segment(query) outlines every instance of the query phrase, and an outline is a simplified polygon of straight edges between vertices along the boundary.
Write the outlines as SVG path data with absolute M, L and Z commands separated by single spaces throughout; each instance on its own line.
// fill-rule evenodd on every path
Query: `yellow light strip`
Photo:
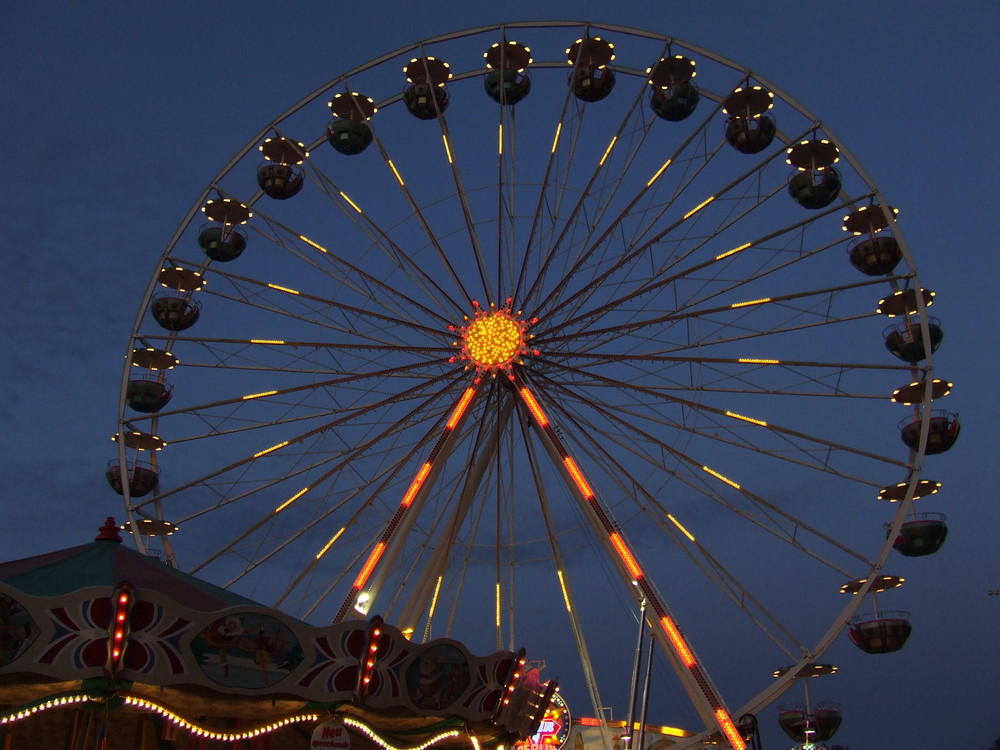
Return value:
M 54 697 L 40 704 L 18 710 L 0 717 L 0 725 L 6 724 L 18 721 L 51 708 L 67 705 L 72 705 L 89 701 L 90 697 L 86 695 L 72 695 L 70 696 Z
M 562 126 L 561 121 L 557 126 L 551 150 L 551 152 L 553 155 L 556 151 L 560 137 Z
M 453 160 L 448 137 L 447 134 L 442 134 L 442 138 L 444 143 L 444 146 L 449 164 L 453 164 Z
M 740 246 L 719 255 L 715 257 L 715 260 L 720 260 L 738 253 L 752 246 L 753 244 L 751 241 Z
M 501 155 L 503 154 L 503 126 L 500 122 L 498 132 L 498 154 Z
M 739 363 L 760 364 L 780 364 L 780 360 L 775 359 L 753 358 L 740 358 L 737 360 Z
M 271 447 L 254 454 L 252 458 L 258 458 L 277 450 L 288 445 L 290 441 L 284 441 Z
M 711 196 L 693 209 L 683 216 L 684 221 L 685 220 L 690 217 L 704 208 L 713 201 L 715 200 L 715 196 Z
M 565 466 L 571 477 L 578 487 L 581 492 L 588 501 L 595 497 L 594 493 L 587 482 L 581 471 L 571 456 L 566 456 L 563 460 Z
M 269 733 L 289 724 L 317 721 L 321 716 L 315 713 L 292 716 L 254 729 L 237 733 L 223 732 L 218 732 L 199 726 L 179 716 L 163 706 L 143 698 L 127 695 L 122 700 L 127 705 L 136 706 L 157 713 L 174 724 L 199 737 L 226 742 L 236 742 L 251 739 L 260 735 Z
M 729 743 L 734 750 L 744 750 L 746 746 L 745 742 L 724 708 L 718 708 L 715 712 L 716 719 L 726 736 Z
M 282 504 L 275 509 L 275 514 L 280 512 L 309 491 L 310 487 L 307 486 L 292 496 Z
M 344 715 L 339 715 L 338 718 L 346 725 L 355 728 L 365 735 L 372 741 L 385 750 L 424 750 L 444 740 L 460 736 L 460 732 L 456 730 L 447 731 L 433 737 L 427 741 L 417 746 L 406 748 L 399 748 L 389 743 L 381 737 L 371 728 L 359 721 L 351 717 Z
M 405 186 L 404 181 L 399 172 L 394 164 L 391 159 L 387 160 L 388 165 L 393 173 L 398 182 L 401 186 Z
M 617 136 L 613 136 L 606 150 L 599 163 L 599 166 L 603 166 L 605 162 L 609 156 L 617 140 Z
M 616 532 L 610 535 L 610 540 L 624 563 L 633 579 L 637 580 L 643 577 L 643 572 L 625 542 L 621 535 Z
M 671 163 L 673 159 L 668 159 L 653 176 L 647 183 L 646 186 L 647 188 L 651 186 L 665 171 Z
M 573 611 L 567 587 L 565 583 L 564 576 L 562 570 L 557 570 L 557 574 L 567 612 L 571 614 Z
M 739 484 L 729 479 L 723 475 L 717 472 L 706 466 L 702 466 L 702 469 L 706 472 L 720 480 L 736 489 L 742 489 Z
M 277 389 L 268 391 L 252 394 L 243 395 L 242 400 L 250 400 L 273 395 L 278 393 Z
M 355 209 L 359 214 L 363 214 L 363 213 L 359 206 L 350 199 L 344 191 L 340 191 L 341 197 Z
M 671 514 L 667 514 L 668 519 L 692 542 L 696 541 L 694 536 L 673 516 Z
M 301 293 L 296 290 L 285 287 L 279 285 L 268 283 L 267 286 L 272 289 L 280 291 L 294 295 L 298 295 Z
M 284 345 L 286 341 L 280 340 L 249 339 L 249 343 L 253 344 L 274 345 Z
M 495 625 L 498 631 L 501 626 L 501 587 L 499 581 L 495 585 Z
M 660 620 L 661 625 L 665 631 L 668 637 L 685 666 L 689 668 L 694 667 L 697 663 L 690 649 L 671 618 L 667 615 L 663 615 Z
M 520 392 L 531 413 L 540 427 L 544 427 L 548 425 L 548 419 L 535 398 L 532 392 L 525 387 L 523 387 Z
M 771 301 L 771 298 L 763 298 L 759 299 L 736 303 L 731 304 L 732 309 L 763 304 Z
M 454 429 L 465 412 L 476 391 L 474 387 L 469 387 L 463 394 L 455 408 L 450 418 L 446 424 L 446 429 Z
M 360 590 L 365 584 L 377 564 L 385 549 L 385 542 L 378 542 L 355 581 L 353 585 L 353 590 Z
M 420 469 L 403 498 L 401 505 L 403 507 L 409 507 L 425 480 L 432 466 L 431 462 L 426 462 Z
M 432 619 L 436 609 L 436 607 L 443 580 L 443 576 L 439 575 L 436 582 L 434 591 L 428 613 L 428 620 Z
M 724 413 L 729 417 L 751 423 L 762 426 L 768 426 L 768 423 L 766 421 L 742 415 L 728 411 Z
M 327 552 L 345 531 L 347 527 L 343 527 L 334 535 L 320 551 L 316 554 L 315 559 L 319 560 Z
M 329 251 L 315 242 L 306 237 L 300 234 L 298 238 L 305 242 L 314 248 L 326 254 L 329 254 Z

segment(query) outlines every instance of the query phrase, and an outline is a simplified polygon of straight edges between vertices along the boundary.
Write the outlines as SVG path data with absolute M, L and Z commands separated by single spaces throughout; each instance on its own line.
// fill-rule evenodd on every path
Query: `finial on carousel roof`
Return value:
M 122 539 L 118 531 L 118 527 L 114 520 L 115 518 L 108 516 L 103 526 L 100 527 L 98 536 L 95 537 L 95 541 L 99 541 L 103 540 L 121 543 Z

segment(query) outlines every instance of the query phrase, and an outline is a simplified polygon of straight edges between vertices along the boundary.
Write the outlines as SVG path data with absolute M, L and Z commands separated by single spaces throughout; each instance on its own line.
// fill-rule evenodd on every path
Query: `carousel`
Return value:
M 536 669 L 526 668 L 524 651 L 475 656 L 460 642 L 444 638 L 417 645 L 378 616 L 317 628 L 200 580 L 122 545 L 117 525 L 110 517 L 92 543 L 0 565 L 0 741 L 5 749 L 32 750 L 36 748 L 162 750 L 169 748 L 239 748 L 243 750 L 281 750 L 296 748 L 479 748 L 516 742 L 535 734 L 557 689 L 554 681 L 541 682 Z

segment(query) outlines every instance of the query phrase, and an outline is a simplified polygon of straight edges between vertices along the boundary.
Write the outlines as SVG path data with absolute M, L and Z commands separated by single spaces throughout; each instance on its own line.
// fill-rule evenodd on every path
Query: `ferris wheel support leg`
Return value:
M 475 499 L 476 492 L 489 465 L 496 460 L 495 445 L 493 450 L 483 450 L 478 453 L 475 463 L 468 469 L 462 492 L 452 517 L 448 524 L 447 533 L 435 543 L 432 556 L 414 591 L 401 612 L 397 625 L 402 630 L 415 628 L 422 612 L 427 611 L 430 602 L 447 565 L 448 558 L 458 533 Z M 497 430 L 502 431 L 510 418 L 513 409 L 505 408 L 500 413 Z M 428 611 L 428 618 L 433 614 Z
M 539 436 L 599 538 L 609 557 L 637 603 L 644 598 L 655 619 L 650 621 L 654 636 L 668 657 L 699 714 L 708 727 L 716 726 L 732 750 L 745 750 L 746 746 L 719 694 L 676 624 L 663 599 L 645 572 L 607 507 L 595 494 L 582 470 L 566 448 L 538 399 L 516 370 L 512 377 L 516 391 L 538 429 Z
M 332 620 L 333 624 L 342 621 L 349 611 L 358 604 L 361 593 L 368 587 L 367 613 L 371 606 L 399 548 L 391 544 L 397 536 L 404 536 L 417 515 L 429 488 L 445 463 L 455 436 L 459 432 L 482 385 L 481 380 L 477 377 L 460 397 L 428 457 L 411 482 L 399 506 L 385 527 L 381 536 L 369 554 L 348 595 Z

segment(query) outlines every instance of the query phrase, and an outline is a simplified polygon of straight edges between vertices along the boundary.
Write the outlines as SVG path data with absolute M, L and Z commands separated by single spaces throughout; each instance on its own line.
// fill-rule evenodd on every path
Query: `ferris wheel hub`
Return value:
M 461 352 L 450 361 L 464 361 L 467 368 L 473 368 L 480 373 L 510 372 L 513 365 L 523 363 L 524 356 L 538 353 L 527 345 L 531 336 L 527 332 L 529 326 L 538 320 L 525 320 L 519 311 L 514 311 L 512 307 L 513 300 L 509 298 L 501 308 L 491 303 L 488 309 L 473 301 L 474 314 L 466 318 L 465 325 L 451 328 L 460 334 L 460 339 L 454 343 L 461 347 Z

